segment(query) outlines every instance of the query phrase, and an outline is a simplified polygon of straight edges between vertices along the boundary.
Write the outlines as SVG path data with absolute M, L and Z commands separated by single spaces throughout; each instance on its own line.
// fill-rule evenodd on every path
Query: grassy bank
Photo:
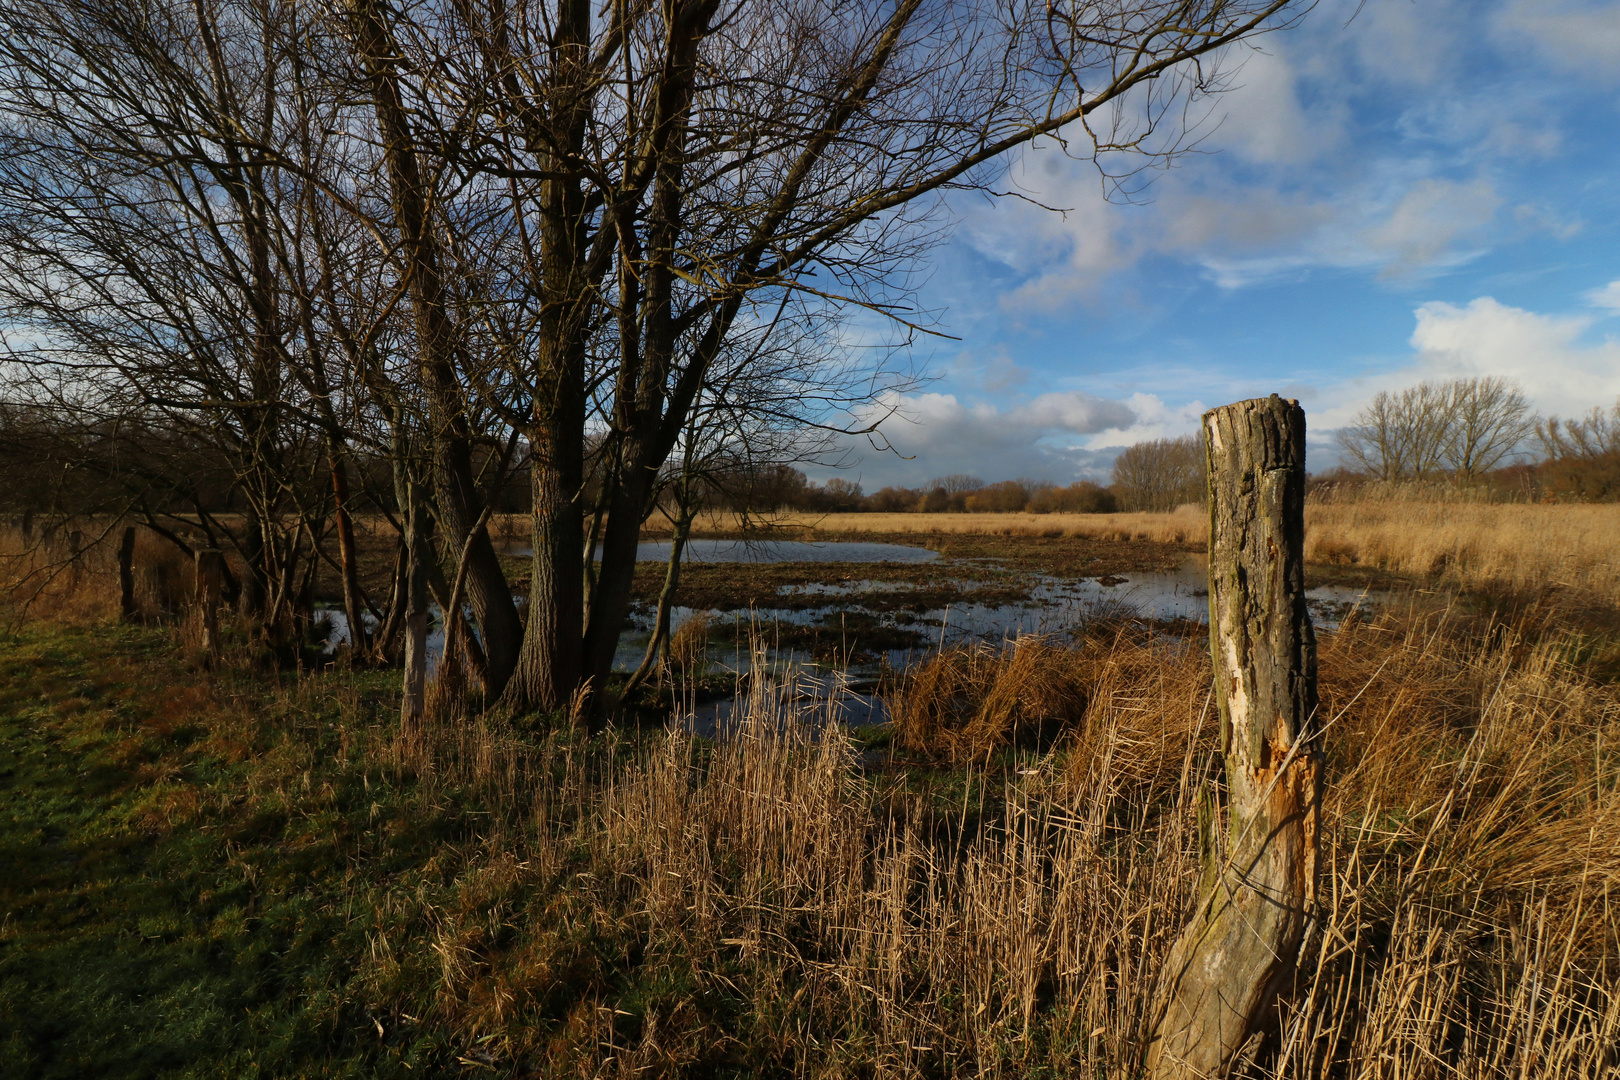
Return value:
M 166 630 L 30 627 L 3 640 L 4 939 L 0 954 L 0 1072 L 7 1076 L 650 1075 L 1132 1075 L 1163 953 L 1186 914 L 1197 788 L 1216 760 L 1203 644 L 1100 629 L 1077 648 L 993 656 L 945 651 L 900 690 L 910 724 L 891 753 L 867 752 L 840 731 L 814 744 L 773 734 L 780 702 L 756 679 L 751 734 L 719 745 L 648 729 L 588 737 L 564 721 L 473 720 L 448 707 L 423 732 L 398 731 L 390 676 L 340 672 L 271 675 L 190 670 Z M 1611 898 L 1620 893 L 1620 695 L 1582 668 L 1582 646 L 1545 627 L 1393 615 L 1325 638 L 1321 665 L 1331 774 L 1323 917 L 1259 1068 L 1280 1076 L 1504 1075 L 1595 1076 L 1620 1066 L 1620 936 Z M 996 736 L 1020 711 L 1068 718 L 1050 750 Z

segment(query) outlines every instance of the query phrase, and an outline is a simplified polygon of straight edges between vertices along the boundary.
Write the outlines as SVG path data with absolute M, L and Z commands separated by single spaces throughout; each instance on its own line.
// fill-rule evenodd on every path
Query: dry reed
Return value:
M 1531 591 L 1555 587 L 1587 592 L 1610 604 L 1620 604 L 1620 505 L 1495 504 L 1459 502 L 1417 502 L 1393 499 L 1311 503 L 1306 507 L 1306 556 L 1309 561 L 1359 564 L 1408 574 L 1435 576 L 1448 583 L 1468 587 L 1489 586 Z
M 750 681 L 745 724 L 736 737 L 710 745 L 674 730 L 645 744 L 586 745 L 566 731 L 536 746 L 464 724 L 412 758 L 446 783 L 485 784 L 510 821 L 461 872 L 441 905 L 398 895 L 396 917 L 421 930 L 438 987 L 437 1016 L 501 1059 L 549 1075 L 625 1075 L 730 1069 L 798 1075 L 1135 1075 L 1164 953 L 1183 919 L 1194 874 L 1195 790 L 1217 774 L 1206 655 L 1196 643 L 1119 638 L 1072 662 L 1087 678 L 1084 724 L 1054 753 L 1024 757 L 1016 768 L 864 777 L 837 725 L 806 724 L 760 668 Z M 1601 1076 L 1620 1068 L 1620 927 L 1611 904 L 1620 886 L 1620 695 L 1571 666 L 1560 643 L 1470 632 L 1441 615 L 1392 615 L 1324 637 L 1321 677 L 1331 779 L 1326 814 L 1324 902 L 1304 952 L 1301 980 L 1278 1006 L 1276 1031 L 1247 1071 L 1276 1077 Z M 662 989 L 624 1007 L 612 984 L 562 942 L 618 934 Z M 981 689 L 1032 664 L 1034 640 L 1002 653 L 960 656 Z M 366 975 L 382 998 L 412 943 L 379 939 Z M 545 1034 L 524 1017 L 561 1016 Z M 722 1024 L 704 1002 L 731 1000 Z
M 11 618 L 41 618 L 83 626 L 120 616 L 121 590 L 117 560 L 120 527 L 105 521 L 91 521 L 25 536 L 16 528 L 0 528 L 0 607 Z M 173 617 L 187 605 L 193 586 L 191 565 L 173 545 L 143 529 L 137 529 L 132 565 L 137 616 L 148 621 Z M 77 532 L 81 548 L 74 552 L 72 538 Z

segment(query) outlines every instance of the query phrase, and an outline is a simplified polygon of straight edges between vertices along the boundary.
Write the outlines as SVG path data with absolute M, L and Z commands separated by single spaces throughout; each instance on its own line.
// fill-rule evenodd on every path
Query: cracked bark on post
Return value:
M 1272 396 L 1213 409 L 1203 417 L 1210 486 L 1210 641 L 1225 768 L 1226 825 L 1213 816 L 1206 835 L 1196 908 L 1170 954 L 1158 1002 L 1158 1024 L 1147 1049 L 1148 1072 L 1157 1079 L 1223 1076 L 1266 1022 L 1266 1013 L 1294 971 L 1316 890 L 1321 783 L 1314 634 L 1305 601 L 1303 575 L 1305 417 L 1297 403 Z

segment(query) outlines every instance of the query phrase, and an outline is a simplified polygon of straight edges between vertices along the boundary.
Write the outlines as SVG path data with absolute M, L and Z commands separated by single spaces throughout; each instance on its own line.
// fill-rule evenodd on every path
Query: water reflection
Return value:
M 722 614 L 721 621 L 739 620 L 725 643 L 710 645 L 709 661 L 722 669 L 746 672 L 752 662 L 745 642 L 751 633 L 771 641 L 771 627 L 815 627 L 837 636 L 842 618 L 916 642 L 912 647 L 883 650 L 877 658 L 896 668 L 907 665 L 918 647 L 935 648 L 968 642 L 1008 640 L 1023 634 L 1064 634 L 1100 619 L 1132 618 L 1155 622 L 1208 621 L 1207 571 L 1201 559 L 1191 558 L 1176 571 L 1132 573 L 1128 576 L 1078 580 L 1043 577 L 1030 591 L 1028 601 L 1008 604 L 975 603 L 969 599 L 940 608 L 878 611 L 862 606 L 861 597 L 914 588 L 908 583 L 864 581 L 783 586 L 779 597 L 828 597 L 829 603 L 808 608 L 771 606 L 769 596 L 747 611 Z M 1307 602 L 1317 629 L 1333 630 L 1354 610 L 1379 608 L 1391 600 L 1391 593 L 1321 585 L 1307 591 Z M 819 544 L 774 540 L 790 562 L 794 553 L 812 549 L 816 561 L 874 561 L 873 550 L 882 548 L 937 559 L 937 552 L 897 545 L 863 544 Z M 650 611 L 638 607 L 616 650 L 614 669 L 626 672 L 636 669 L 645 653 L 652 625 Z M 315 613 L 328 627 L 324 648 L 331 653 L 350 640 L 344 612 L 324 607 Z M 431 608 L 428 660 L 430 671 L 443 652 L 444 634 L 440 610 Z M 811 660 L 793 648 L 776 648 L 770 654 L 789 666 Z M 672 611 L 672 631 L 676 631 L 698 611 L 677 605 Z M 706 548 L 707 561 L 727 561 L 717 556 L 736 554 L 730 541 L 716 541 L 726 549 Z M 864 558 L 828 558 L 828 548 L 860 549 Z M 975 584 L 964 581 L 952 583 L 970 597 Z M 644 548 L 659 547 L 667 559 L 667 544 L 643 544 Z M 368 629 L 375 630 L 375 620 L 366 615 Z M 871 710 L 857 702 L 850 708 Z
M 936 561 L 940 554 L 927 548 L 904 545 L 861 542 L 818 542 L 756 539 L 695 539 L 687 542 L 683 556 L 685 561 L 695 563 L 772 563 L 785 562 L 922 563 Z M 670 541 L 645 541 L 637 545 L 637 562 L 667 562 L 670 552 Z M 525 557 L 532 554 L 532 547 L 509 548 L 508 554 Z

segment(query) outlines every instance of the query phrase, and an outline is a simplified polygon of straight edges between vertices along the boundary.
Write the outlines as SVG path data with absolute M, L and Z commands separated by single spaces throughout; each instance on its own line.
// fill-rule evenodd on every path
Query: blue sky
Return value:
M 1064 215 L 1013 199 L 963 195 L 951 201 L 951 238 L 931 253 L 919 301 L 957 341 L 925 341 L 915 349 L 936 379 L 900 400 L 884 431 L 909 460 L 862 446 L 843 475 L 870 489 L 955 472 L 1067 480 L 1103 476 L 1119 448 L 1143 439 L 1193 432 L 1204 408 L 1273 391 L 1302 400 L 1312 430 L 1312 471 L 1333 465 L 1329 437 L 1376 392 L 1431 378 L 1492 374 L 1517 380 L 1540 412 L 1568 415 L 1615 403 L 1620 386 L 1620 1 L 1577 0 L 1323 0 L 1301 25 L 1245 50 L 1231 90 L 1212 101 L 1201 149 L 1155 180 L 1135 205 L 1105 200 L 1094 165 L 1037 147 L 1013 162 L 1008 181 Z

